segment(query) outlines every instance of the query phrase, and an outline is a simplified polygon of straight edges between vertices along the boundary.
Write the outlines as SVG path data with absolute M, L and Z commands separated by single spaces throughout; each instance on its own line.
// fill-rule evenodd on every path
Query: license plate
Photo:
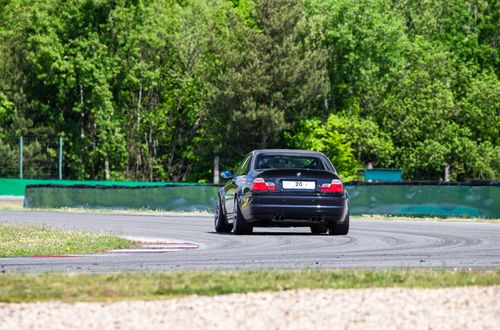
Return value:
M 283 181 L 283 189 L 304 189 L 311 190 L 315 189 L 315 182 L 313 181 Z

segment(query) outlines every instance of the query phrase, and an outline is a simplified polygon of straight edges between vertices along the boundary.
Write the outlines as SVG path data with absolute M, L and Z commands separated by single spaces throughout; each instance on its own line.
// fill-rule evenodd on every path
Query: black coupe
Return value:
M 222 172 L 221 176 L 228 180 L 220 190 L 216 201 L 215 222 L 215 231 L 228 233 L 232 231 L 236 234 L 251 234 L 254 227 L 310 227 L 312 233 L 316 234 L 327 233 L 331 235 L 347 235 L 349 228 L 349 198 L 341 180 L 330 160 L 323 153 L 303 150 L 293 150 L 265 149 L 253 151 L 246 155 L 236 170 L 234 174 L 229 171 Z

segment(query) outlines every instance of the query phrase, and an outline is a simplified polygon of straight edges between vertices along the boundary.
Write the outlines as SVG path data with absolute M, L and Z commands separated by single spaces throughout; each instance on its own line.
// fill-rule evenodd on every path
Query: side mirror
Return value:
M 231 171 L 225 171 L 221 172 L 220 176 L 225 179 L 230 179 L 234 176 L 233 175 Z

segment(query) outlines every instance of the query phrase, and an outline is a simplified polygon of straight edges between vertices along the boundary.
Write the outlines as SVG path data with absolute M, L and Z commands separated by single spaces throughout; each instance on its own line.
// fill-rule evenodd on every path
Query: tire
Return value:
M 220 200 L 218 197 L 216 204 L 214 223 L 215 231 L 219 233 L 227 233 L 231 232 L 232 228 L 232 226 L 231 225 L 227 223 L 227 219 L 224 213 L 223 212 L 222 205 Z
M 312 225 L 314 226 L 310 226 L 311 233 L 314 234 L 323 234 L 327 233 L 328 229 L 323 225 Z
M 349 213 L 346 217 L 346 218 L 343 223 L 337 224 L 332 225 L 329 229 L 329 235 L 347 235 L 349 231 Z
M 235 199 L 234 211 L 233 228 L 233 233 L 237 235 L 241 235 L 250 234 L 253 232 L 253 226 L 245 221 L 245 220 L 242 215 L 238 204 L 237 199 Z

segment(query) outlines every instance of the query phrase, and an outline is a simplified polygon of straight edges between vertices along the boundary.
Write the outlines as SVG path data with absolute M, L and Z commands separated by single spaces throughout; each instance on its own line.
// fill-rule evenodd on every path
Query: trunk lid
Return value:
M 256 174 L 256 178 L 262 178 L 267 182 L 271 182 L 275 184 L 276 188 L 272 193 L 289 193 L 305 195 L 310 194 L 316 194 L 320 192 L 320 187 L 324 184 L 330 183 L 335 179 L 340 180 L 339 176 L 332 172 L 323 170 L 303 169 L 272 169 L 268 170 L 265 170 Z

